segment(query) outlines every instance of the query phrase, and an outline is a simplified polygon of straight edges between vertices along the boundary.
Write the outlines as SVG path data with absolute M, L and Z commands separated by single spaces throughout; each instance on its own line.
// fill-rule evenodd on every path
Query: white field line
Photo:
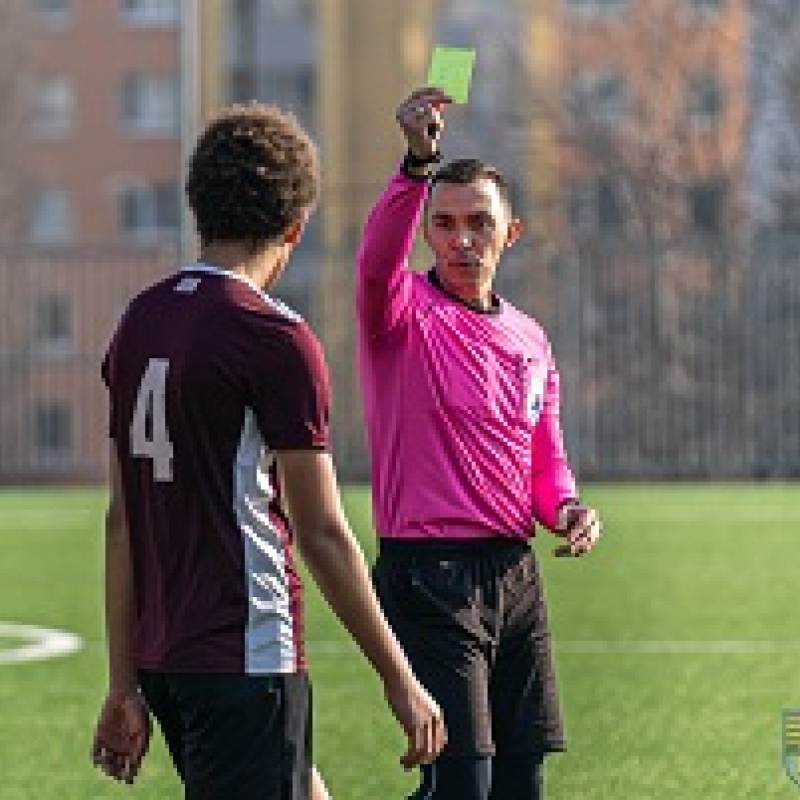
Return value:
M 0 639 L 20 639 L 24 643 L 0 650 L 0 665 L 47 659 L 66 655 L 76 652 L 84 645 L 79 637 L 67 632 L 14 623 L 0 622 Z
M 556 653 L 575 654 L 646 655 L 753 655 L 800 654 L 800 641 L 734 640 L 561 640 L 554 643 Z M 356 651 L 355 645 L 347 641 L 323 640 L 311 640 L 306 643 L 310 655 L 338 655 Z
M 781 654 L 800 653 L 800 641 L 734 640 L 568 640 L 555 643 L 556 651 L 581 654 L 653 654 L 657 655 L 680 654 L 698 655 L 709 654 Z
M 555 652 L 575 654 L 646 655 L 711 655 L 760 654 L 767 655 L 800 653 L 800 641 L 740 640 L 564 640 L 555 642 Z M 0 622 L 0 639 L 23 639 L 23 644 L 0 650 L 0 665 L 47 659 L 71 654 L 81 649 L 84 643 L 79 637 L 67 632 L 13 623 Z M 306 645 L 310 655 L 330 655 L 334 656 L 357 652 L 355 644 L 347 640 L 309 640 Z

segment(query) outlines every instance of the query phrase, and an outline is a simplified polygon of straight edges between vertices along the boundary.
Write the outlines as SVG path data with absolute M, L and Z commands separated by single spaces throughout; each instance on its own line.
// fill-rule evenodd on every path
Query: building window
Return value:
M 70 20 L 72 8 L 71 0 L 34 0 L 33 7 L 35 13 L 38 19 L 49 26 L 56 27 L 64 27 Z
M 627 112 L 627 84 L 624 76 L 614 72 L 605 73 L 584 73 L 574 79 L 570 90 L 569 103 L 574 122 L 579 125 L 615 125 L 621 122 Z
M 255 99 L 258 94 L 257 78 L 254 69 L 249 66 L 238 66 L 232 67 L 229 73 L 229 101 L 232 103 L 246 103 Z
M 596 229 L 595 199 L 593 190 L 590 186 L 582 184 L 570 188 L 567 200 L 567 211 L 571 229 L 576 236 L 593 234 Z
M 271 103 L 291 111 L 297 116 L 301 123 L 307 127 L 313 127 L 314 90 L 315 86 L 313 69 L 308 66 L 298 66 L 292 69 L 273 69 L 263 70 L 259 76 L 258 87 L 258 97 L 266 99 Z
M 28 238 L 31 243 L 48 245 L 69 243 L 72 235 L 72 216 L 69 192 L 63 189 L 52 187 L 36 189 L 32 194 L 28 230 Z
M 601 233 L 618 233 L 623 229 L 624 217 L 623 208 L 619 188 L 615 182 L 607 178 L 599 178 L 597 185 L 597 214 L 598 228 Z
M 694 232 L 706 235 L 718 234 L 721 230 L 722 216 L 722 207 L 724 196 L 724 190 L 721 182 L 717 180 L 700 181 L 688 188 L 689 223 Z
M 620 233 L 624 227 L 625 215 L 621 192 L 616 182 L 606 177 L 601 177 L 595 182 L 579 184 L 572 187 L 568 199 L 568 214 L 573 233 L 578 236 L 601 234 L 607 235 Z
M 130 186 L 121 190 L 118 197 L 118 210 L 119 228 L 121 236 L 129 240 L 147 242 L 167 236 L 173 236 L 178 233 L 180 224 L 180 204 L 178 183 L 173 180 L 146 186 Z
M 126 24 L 139 26 L 166 25 L 174 25 L 180 21 L 180 0 L 120 0 L 120 13 L 123 20 Z
M 717 124 L 722 112 L 723 92 L 719 76 L 715 73 L 709 72 L 695 75 L 688 78 L 686 90 L 686 108 L 688 118 L 694 125 L 708 127 Z
M 233 67 L 230 72 L 229 97 L 231 103 L 246 103 L 256 99 L 262 99 L 293 112 L 304 126 L 313 128 L 313 114 L 315 91 L 315 84 L 313 68 L 305 66 L 298 66 L 293 69 L 262 68 L 257 70 L 247 66 Z
M 720 12 L 722 5 L 722 0 L 688 0 L 689 11 L 695 16 L 702 17 L 715 16 Z
M 70 80 L 62 76 L 55 76 L 41 79 L 34 85 L 32 101 L 32 123 L 34 132 L 38 137 L 47 138 L 58 138 L 63 136 L 72 129 L 74 117 L 74 95 L 73 86 Z
M 567 0 L 566 5 L 566 10 L 570 16 L 591 18 L 596 17 L 611 17 L 619 15 L 626 11 L 628 4 L 627 0 Z
M 446 0 L 439 4 L 438 12 L 440 19 L 450 23 L 471 23 L 484 17 L 486 13 L 486 4 L 485 0 Z
M 65 296 L 57 294 L 51 294 L 38 299 L 35 307 L 34 330 L 37 351 L 41 354 L 47 356 L 62 356 L 70 352 L 72 348 L 72 309 L 70 299 Z
M 265 7 L 268 13 L 275 17 L 305 21 L 311 18 L 313 11 L 313 0 L 266 0 Z
M 247 73 L 251 82 L 255 82 L 254 68 L 258 34 L 258 11 L 257 0 L 231 0 L 229 21 L 226 27 L 228 39 L 226 49 L 232 69 Z M 255 89 L 236 96 L 243 96 L 250 100 L 256 96 Z M 235 95 L 237 90 L 232 90 Z
M 779 196 L 775 201 L 776 209 L 777 228 L 781 233 L 790 234 L 800 234 L 800 195 L 786 193 Z
M 175 134 L 179 129 L 179 90 L 177 80 L 173 77 L 156 77 L 137 74 L 131 74 L 123 77 L 120 87 L 120 117 L 122 126 L 127 132 L 135 134 Z
M 72 408 L 64 401 L 51 401 L 38 403 L 34 410 L 34 444 L 37 457 L 46 461 L 62 463 L 69 460 L 72 453 L 73 442 L 72 417 Z

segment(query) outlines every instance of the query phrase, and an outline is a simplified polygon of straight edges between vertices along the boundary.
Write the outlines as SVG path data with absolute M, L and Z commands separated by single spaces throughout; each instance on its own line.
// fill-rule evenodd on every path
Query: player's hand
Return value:
M 566 539 L 568 543 L 557 547 L 554 552 L 557 557 L 572 556 L 580 556 L 591 551 L 600 539 L 602 525 L 595 510 L 577 503 L 571 503 L 562 507 L 559 513 L 559 523 L 556 533 Z
M 92 750 L 92 762 L 109 776 L 127 783 L 132 783 L 137 775 L 142 761 L 148 749 L 152 727 L 149 713 L 141 696 L 136 692 L 121 694 L 110 692 L 104 702 L 96 725 Z
M 405 136 L 409 150 L 419 158 L 428 158 L 437 152 L 439 139 L 444 127 L 442 112 L 445 106 L 452 103 L 452 99 L 439 88 L 431 87 L 416 90 L 397 107 L 396 119 Z
M 385 689 L 387 700 L 394 715 L 405 731 L 408 742 L 406 753 L 399 760 L 406 769 L 422 764 L 431 763 L 441 752 L 447 742 L 447 734 L 442 712 L 439 706 L 412 674 L 409 680 L 395 685 L 386 684 Z

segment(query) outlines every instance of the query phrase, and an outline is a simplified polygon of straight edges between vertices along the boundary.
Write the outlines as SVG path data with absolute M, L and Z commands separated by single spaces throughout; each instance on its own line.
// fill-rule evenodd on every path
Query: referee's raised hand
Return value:
M 409 150 L 417 158 L 426 160 L 438 152 L 438 141 L 444 128 L 443 109 L 453 101 L 444 91 L 435 87 L 427 87 L 415 90 L 397 107 L 396 119 L 406 138 Z

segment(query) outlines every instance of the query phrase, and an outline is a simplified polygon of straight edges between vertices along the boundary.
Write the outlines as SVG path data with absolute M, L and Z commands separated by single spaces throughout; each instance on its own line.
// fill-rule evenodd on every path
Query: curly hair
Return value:
M 254 103 L 246 106 L 236 105 L 223 111 L 208 123 L 198 140 L 190 161 L 185 188 L 202 244 L 221 241 L 247 242 L 254 250 L 274 241 L 315 204 L 319 191 L 319 172 L 316 146 L 292 114 L 270 105 Z

